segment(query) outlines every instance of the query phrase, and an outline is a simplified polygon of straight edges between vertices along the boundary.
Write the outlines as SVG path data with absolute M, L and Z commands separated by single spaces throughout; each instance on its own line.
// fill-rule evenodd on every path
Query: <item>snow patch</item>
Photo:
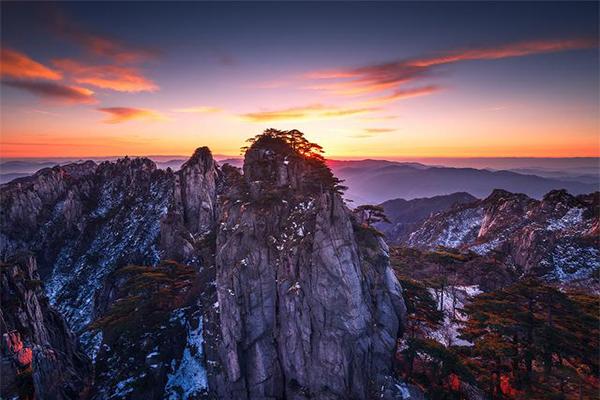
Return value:
M 197 328 L 192 328 L 190 323 L 186 317 L 187 337 L 187 342 L 181 359 L 177 368 L 173 368 L 173 372 L 169 374 L 167 383 L 165 387 L 165 398 L 170 400 L 185 399 L 191 398 L 207 391 L 208 387 L 207 374 L 204 364 L 203 338 L 202 319 L 198 317 Z M 177 313 L 171 318 L 185 318 L 181 313 Z
M 558 219 L 552 219 L 548 220 L 547 230 L 552 231 L 563 230 L 568 229 L 575 226 L 583 221 L 583 214 L 584 210 L 581 208 L 572 208 L 562 217 Z

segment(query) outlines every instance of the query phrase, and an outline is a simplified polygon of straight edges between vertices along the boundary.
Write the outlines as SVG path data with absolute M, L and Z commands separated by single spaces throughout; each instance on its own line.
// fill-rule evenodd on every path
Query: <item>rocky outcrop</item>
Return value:
M 384 243 L 369 232 L 361 232 L 338 194 L 325 184 L 322 189 L 306 177 L 315 175 L 314 167 L 302 157 L 277 143 L 274 147 L 255 145 L 246 153 L 243 179 L 247 192 L 225 192 L 219 209 L 220 223 L 217 234 L 216 275 L 220 318 L 220 355 L 224 370 L 215 380 L 225 380 L 223 398 L 248 399 L 284 398 L 295 399 L 314 399 L 367 398 L 376 390 L 375 381 L 389 374 L 396 338 L 401 328 L 405 312 L 398 282 L 391 271 Z
M 489 254 L 494 253 L 520 269 L 521 273 L 531 274 L 562 283 L 571 283 L 576 282 L 597 284 L 594 277 L 600 266 L 600 244 L 597 235 L 593 235 L 600 222 L 598 193 L 574 197 L 563 190 L 551 191 L 541 200 L 534 200 L 522 194 L 515 194 L 501 190 L 495 190 L 488 198 L 465 205 L 457 206 L 450 210 L 433 215 L 422 224 L 406 241 L 409 246 L 425 249 L 431 249 L 441 246 L 473 251 L 479 254 Z
M 26 255 L 20 255 L 1 265 L 1 297 L 2 303 L 0 332 L 2 336 L 1 351 L 2 380 L 1 395 L 5 398 L 74 399 L 82 398 L 91 385 L 91 363 L 79 349 L 77 338 L 71 333 L 62 317 L 48 303 L 47 299 L 43 293 L 34 258 Z
M 126 158 L 97 165 L 91 162 L 48 169 L 2 186 L 2 235 L 0 239 L 0 258 L 7 260 L 23 248 L 35 255 L 42 271 L 42 284 L 50 301 L 76 331 L 94 363 L 95 376 L 90 398 L 164 399 L 195 398 L 260 399 L 332 399 L 401 398 L 408 387 L 395 380 L 391 367 L 397 338 L 402 332 L 406 312 L 399 284 L 390 268 L 387 246 L 376 232 L 358 224 L 340 196 L 340 185 L 317 152 L 319 147 L 304 140 L 300 132 L 267 131 L 247 150 L 243 172 L 231 166 L 217 167 L 208 148 L 199 148 L 179 171 L 159 170 L 151 160 Z M 38 372 L 38 385 L 55 391 L 49 380 L 60 382 L 57 370 L 35 360 L 51 360 L 50 352 L 32 347 L 32 365 Z M 17 344 L 11 344 L 13 358 L 24 360 L 29 356 Z
M 143 158 L 126 158 L 98 165 L 88 162 L 41 170 L 33 176 L 2 185 L 0 256 L 5 259 L 20 250 L 27 250 L 35 254 L 49 300 L 65 317 L 75 331 L 81 332 L 92 320 L 94 305 L 94 293 L 101 288 L 107 275 L 118 267 L 128 264 L 155 265 L 162 259 L 173 259 L 199 265 L 194 253 L 197 246 L 197 229 L 205 230 L 214 225 L 214 209 L 216 178 L 216 168 L 209 150 L 205 148 L 198 150 L 181 171 L 159 170 L 151 160 Z M 82 339 L 89 353 L 93 356 L 99 342 L 86 334 Z

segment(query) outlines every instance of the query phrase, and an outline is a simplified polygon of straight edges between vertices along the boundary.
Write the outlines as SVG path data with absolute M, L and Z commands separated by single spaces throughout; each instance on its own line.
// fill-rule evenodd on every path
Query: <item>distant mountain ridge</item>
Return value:
M 349 187 L 346 197 L 358 203 L 381 203 L 389 199 L 400 198 L 410 200 L 416 198 L 430 197 L 458 192 L 466 192 L 476 197 L 483 198 L 488 196 L 494 189 L 502 189 L 512 192 L 523 193 L 531 197 L 538 199 L 551 190 L 564 189 L 574 194 L 580 194 L 589 193 L 597 190 L 599 185 L 595 184 L 540 177 L 535 175 L 526 175 L 508 171 L 494 171 L 466 168 L 432 167 L 421 165 L 410 165 L 393 163 L 371 168 L 340 168 L 334 171 L 338 177 L 345 180 L 345 184 Z
M 501 189 L 513 192 L 524 193 L 531 197 L 538 199 L 551 190 L 564 189 L 574 194 L 589 193 L 600 189 L 597 177 L 593 172 L 594 164 L 592 159 L 585 165 L 559 171 L 543 168 L 526 168 L 514 171 L 448 167 L 444 166 L 431 166 L 416 162 L 404 162 L 366 159 L 364 160 L 328 160 L 327 164 L 337 176 L 345 181 L 345 185 L 349 187 L 344 197 L 358 204 L 367 203 L 377 204 L 395 198 L 413 199 L 430 197 L 460 192 L 466 192 L 480 198 L 486 197 L 495 189 Z M 12 160 L 0 164 L 0 183 L 4 183 L 16 178 L 31 174 L 41 168 L 55 165 L 58 160 L 48 165 L 41 160 L 21 161 Z M 186 160 L 175 156 L 169 157 L 162 156 L 154 160 L 158 168 L 178 170 Z M 226 163 L 239 168 L 243 159 L 222 156 L 216 160 L 222 165 Z

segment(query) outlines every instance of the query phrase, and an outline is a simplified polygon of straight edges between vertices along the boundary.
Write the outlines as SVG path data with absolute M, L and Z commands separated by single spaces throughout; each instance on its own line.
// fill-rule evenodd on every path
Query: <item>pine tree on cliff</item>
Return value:
M 361 205 L 354 209 L 355 214 L 359 216 L 360 221 L 368 227 L 370 227 L 375 223 L 383 222 L 390 223 L 390 221 L 385 214 L 383 207 L 374 205 Z
M 290 157 L 299 157 L 312 167 L 306 179 L 309 184 L 314 190 L 322 192 L 326 190 L 332 190 L 341 194 L 348 188 L 342 185 L 343 181 L 334 176 L 330 169 L 326 164 L 323 155 L 324 150 L 320 145 L 311 142 L 306 139 L 301 131 L 295 129 L 287 131 L 270 128 L 252 138 L 247 139 L 248 145 L 241 148 L 241 152 L 245 152 L 255 146 L 271 147 L 277 149 L 277 151 Z
M 478 296 L 464 308 L 468 318 L 461 335 L 474 343 L 475 356 L 479 361 L 479 375 L 491 396 L 513 396 L 523 392 L 529 398 L 544 398 L 549 395 L 563 396 L 586 382 L 590 372 L 598 373 L 598 343 L 600 320 L 597 314 L 598 301 L 583 295 L 569 295 L 557 289 L 529 278 L 503 290 Z M 593 303 L 597 311 L 592 313 Z

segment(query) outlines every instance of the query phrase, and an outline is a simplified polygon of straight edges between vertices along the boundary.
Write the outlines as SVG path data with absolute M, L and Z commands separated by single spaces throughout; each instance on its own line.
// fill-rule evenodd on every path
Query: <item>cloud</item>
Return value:
M 377 116 L 371 117 L 365 116 L 367 117 L 362 117 L 361 120 L 368 121 L 386 121 L 396 119 L 398 118 L 398 116 L 392 115 L 388 115 L 386 116 Z
M 390 128 L 365 128 L 365 132 L 373 134 L 376 133 L 387 133 L 396 131 L 396 129 Z
M 65 85 L 53 82 L 31 81 L 5 80 L 2 83 L 8 86 L 24 90 L 29 92 L 39 97 L 52 100 L 68 103 L 90 104 L 98 102 L 93 95 L 95 95 L 93 91 L 85 88 L 74 86 Z
M 5 48 L 2 48 L 0 54 L 0 68 L 1 76 L 5 76 L 18 79 L 28 79 L 33 80 L 37 79 L 52 80 L 59 80 L 63 77 L 60 72 L 45 66 L 35 61 L 23 53 L 13 50 Z
M 194 107 L 182 108 L 174 109 L 173 112 L 184 113 L 196 113 L 200 114 L 211 113 L 217 113 L 222 111 L 222 109 L 216 107 L 204 106 L 198 106 Z
M 102 35 L 90 32 L 80 24 L 72 20 L 64 13 L 56 7 L 47 7 L 45 11 L 47 15 L 45 20 L 50 30 L 65 39 L 77 44 L 83 48 L 89 53 L 98 56 L 109 58 L 118 63 L 129 63 L 140 62 L 157 57 L 158 53 L 157 51 L 132 45 L 106 35 Z
M 138 92 L 155 91 L 160 88 L 151 80 L 143 76 L 137 68 L 129 66 L 105 65 L 87 65 L 77 61 L 69 59 L 61 59 L 57 60 L 53 60 L 53 64 L 58 68 L 71 76 L 74 81 L 80 84 L 88 84 L 99 88 L 112 90 L 122 92 Z
M 394 132 L 398 129 L 388 128 L 365 128 L 362 133 L 355 134 L 348 137 L 353 138 L 369 138 L 374 137 L 381 133 L 387 133 Z
M 458 50 L 448 52 L 439 56 L 419 59 L 410 61 L 410 66 L 427 67 L 436 65 L 452 63 L 469 60 L 490 60 L 539 54 L 591 48 L 598 46 L 598 39 L 586 38 L 577 38 L 575 39 L 526 41 L 508 44 L 496 47 Z
M 407 90 L 400 90 L 401 86 L 430 76 L 436 66 L 471 60 L 490 60 L 539 54 L 591 48 L 598 46 L 598 39 L 586 38 L 575 39 L 526 41 L 506 44 L 500 46 L 453 50 L 429 57 L 407 59 L 386 63 L 370 65 L 357 68 L 342 68 L 324 71 L 314 71 L 304 75 L 307 79 L 323 81 L 329 81 L 325 83 L 312 84 L 307 88 L 326 91 L 338 95 L 360 95 L 380 93 L 390 90 L 397 90 L 394 94 L 381 99 L 384 103 L 414 96 L 409 94 Z M 424 92 L 419 95 L 429 94 Z
M 166 120 L 166 117 L 160 113 L 156 111 L 148 109 L 127 107 L 108 107 L 106 108 L 98 108 L 98 111 L 108 114 L 108 118 L 103 122 L 111 124 L 126 122 L 132 120 L 136 120 L 157 121 Z
M 290 120 L 314 120 L 334 118 L 363 114 L 379 110 L 376 108 L 344 108 L 321 105 L 321 104 L 307 105 L 309 106 L 287 108 L 279 110 L 265 111 L 243 114 L 242 118 L 252 122 L 264 122 Z
M 420 87 L 408 89 L 399 89 L 393 92 L 392 94 L 367 100 L 362 104 L 371 105 L 376 105 L 388 103 L 403 99 L 427 95 L 429 95 L 442 89 L 436 85 L 430 85 L 428 86 Z

